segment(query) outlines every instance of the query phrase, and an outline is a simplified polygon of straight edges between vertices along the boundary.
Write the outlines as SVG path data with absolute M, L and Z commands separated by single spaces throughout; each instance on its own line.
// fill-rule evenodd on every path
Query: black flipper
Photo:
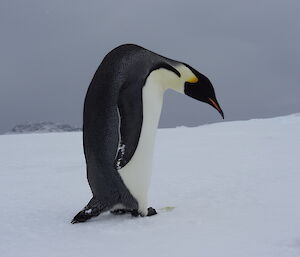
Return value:
M 118 107 L 120 119 L 120 133 L 121 137 L 119 142 L 119 146 L 116 157 L 115 164 L 117 169 L 123 168 L 131 159 L 134 154 L 139 142 L 140 136 L 143 120 L 143 106 L 142 91 L 145 84 L 148 76 L 152 71 L 163 68 L 175 73 L 179 77 L 182 75 L 171 65 L 164 61 L 160 61 L 154 65 L 145 73 L 145 68 L 141 66 L 136 66 L 135 69 L 129 70 L 135 75 L 128 76 L 129 79 L 122 85 L 119 95 L 118 102 Z
M 115 161 L 116 168 L 120 169 L 126 165 L 130 161 L 136 150 L 140 137 L 143 119 L 142 89 L 138 90 L 134 89 L 131 89 L 135 87 L 128 87 L 127 88 L 125 84 L 124 89 L 121 90 L 118 103 L 118 107 L 120 119 L 120 139 L 119 146 Z

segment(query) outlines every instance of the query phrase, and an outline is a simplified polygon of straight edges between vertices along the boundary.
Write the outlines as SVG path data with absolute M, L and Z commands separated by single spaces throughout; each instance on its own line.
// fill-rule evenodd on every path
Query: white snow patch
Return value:
M 65 133 L 17 135 L 0 135 L 0 200 L 2 208 L 0 212 L 0 252 L 3 257 L 36 256 L 112 256 L 133 257 L 137 256 L 208 257 L 300 257 L 300 209 L 299 205 L 300 187 L 300 114 L 277 118 L 213 124 L 194 128 L 162 129 L 158 131 L 154 161 L 154 168 L 150 196 L 151 206 L 158 209 L 174 205 L 173 211 L 162 211 L 157 216 L 142 218 L 134 218 L 128 215 L 116 216 L 107 213 L 83 224 L 70 224 L 71 219 L 88 201 L 91 196 L 86 177 L 80 132 Z

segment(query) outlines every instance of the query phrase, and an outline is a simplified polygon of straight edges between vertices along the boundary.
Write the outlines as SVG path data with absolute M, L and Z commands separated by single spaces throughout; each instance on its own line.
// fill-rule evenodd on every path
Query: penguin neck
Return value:
M 158 69 L 151 72 L 147 78 L 143 90 L 143 130 L 151 130 L 155 138 L 156 129 L 157 129 L 163 104 L 164 94 L 166 90 L 171 89 L 180 93 L 183 93 L 183 87 L 181 81 L 174 73 L 169 71 L 165 69 Z
M 176 66 L 176 69 L 184 75 L 184 76 L 179 77 L 173 72 L 163 68 L 158 69 L 151 72 L 146 81 L 146 82 L 145 86 L 147 83 L 153 85 L 150 87 L 152 87 L 159 91 L 160 95 L 164 96 L 163 95 L 166 90 L 171 89 L 178 92 L 179 93 L 184 94 L 184 88 L 185 78 L 184 78 L 187 72 L 185 66 L 181 65 L 182 66 Z
M 148 130 L 149 127 L 149 133 L 151 129 L 152 131 L 151 135 L 153 133 L 155 137 L 155 130 L 157 129 L 159 121 L 163 103 L 164 92 L 165 92 L 167 88 L 157 79 L 157 74 L 154 70 L 148 77 L 144 86 L 143 91 L 143 129 L 144 129 Z

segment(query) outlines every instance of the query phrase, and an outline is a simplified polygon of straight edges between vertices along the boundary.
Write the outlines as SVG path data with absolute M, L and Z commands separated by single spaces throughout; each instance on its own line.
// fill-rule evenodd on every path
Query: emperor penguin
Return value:
M 155 138 L 163 102 L 163 94 L 169 88 L 215 107 L 224 119 L 223 112 L 216 98 L 213 86 L 208 78 L 187 64 L 164 57 L 137 45 L 131 44 L 125 44 L 114 49 L 106 55 L 95 73 L 87 91 L 84 104 L 83 119 L 83 142 L 88 181 L 93 197 L 83 209 L 73 218 L 72 223 L 83 222 L 104 212 L 109 211 L 116 214 L 129 213 L 135 216 L 150 216 L 156 214 L 156 210 L 148 205 L 148 191 L 151 177 L 153 153 Z

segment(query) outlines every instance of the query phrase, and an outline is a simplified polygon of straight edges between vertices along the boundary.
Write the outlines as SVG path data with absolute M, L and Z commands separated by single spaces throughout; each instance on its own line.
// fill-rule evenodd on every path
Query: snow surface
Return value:
M 114 216 L 108 213 L 82 224 L 70 224 L 71 219 L 87 202 L 91 196 L 85 176 L 85 166 L 81 143 L 82 132 L 0 136 L 0 200 L 2 208 L 0 214 L 0 255 L 4 257 L 45 256 L 85 256 L 126 257 L 145 256 L 200 257 L 300 257 L 300 158 L 299 154 L 300 138 L 300 114 L 269 119 L 219 123 L 192 128 L 162 129 L 158 131 L 154 164 L 154 170 L 150 195 L 151 203 L 160 213 L 154 217 L 136 218 L 129 216 Z M 175 207 L 173 211 L 158 210 L 166 206 Z

